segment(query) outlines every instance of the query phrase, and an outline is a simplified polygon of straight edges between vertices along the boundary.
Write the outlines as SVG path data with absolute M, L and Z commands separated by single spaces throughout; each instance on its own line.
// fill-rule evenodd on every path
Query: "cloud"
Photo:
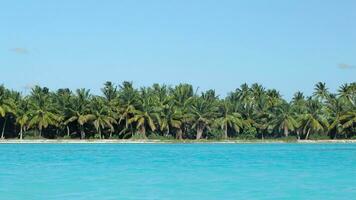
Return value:
M 342 63 L 343 64 L 338 64 L 338 68 L 341 69 L 355 69 L 356 67 L 356 66 L 348 64 Z
M 36 82 L 31 82 L 33 83 L 28 83 L 22 87 L 24 88 L 22 89 L 29 90 L 33 88 L 37 85 L 40 85 Z
M 13 48 L 9 50 L 18 54 L 27 54 L 29 52 L 28 49 L 24 48 L 20 48 L 18 46 L 17 48 Z

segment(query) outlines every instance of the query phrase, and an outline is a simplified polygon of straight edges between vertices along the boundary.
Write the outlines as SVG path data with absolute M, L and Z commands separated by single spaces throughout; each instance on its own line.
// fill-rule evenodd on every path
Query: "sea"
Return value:
M 297 144 L 293 143 L 273 144 L 211 144 L 206 144 L 0 144 L 0 200 L 118 200 L 122 199 L 135 200 L 209 200 L 272 199 L 307 199 L 324 200 L 328 199 L 347 200 L 356 199 L 356 144 Z

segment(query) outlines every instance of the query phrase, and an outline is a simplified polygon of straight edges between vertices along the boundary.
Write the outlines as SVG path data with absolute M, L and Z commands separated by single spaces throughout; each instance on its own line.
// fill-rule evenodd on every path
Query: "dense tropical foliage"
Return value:
M 266 89 L 258 84 L 249 85 L 245 84 L 229 94 L 224 98 L 219 98 L 212 89 L 198 95 L 190 84 L 181 84 L 174 87 L 156 84 L 151 87 L 146 87 L 138 89 L 134 88 L 131 82 L 124 82 L 116 87 L 112 82 L 107 82 L 102 89 L 102 95 L 94 95 L 85 89 L 79 89 L 74 92 L 68 89 L 60 89 L 52 92 L 48 88 L 37 86 L 32 89 L 31 93 L 25 96 L 18 92 L 0 86 L 0 121 L 1 139 L 10 138 L 82 138 L 95 138 L 99 139 L 112 138 L 124 139 L 131 138 L 143 138 L 209 139 L 219 139 L 238 138 L 255 139 L 293 137 L 300 139 L 319 138 L 354 138 L 356 134 L 356 83 L 343 84 L 335 94 L 330 92 L 324 83 L 318 83 L 312 96 L 306 97 L 298 91 L 290 102 L 282 98 L 278 91 L 271 89 Z

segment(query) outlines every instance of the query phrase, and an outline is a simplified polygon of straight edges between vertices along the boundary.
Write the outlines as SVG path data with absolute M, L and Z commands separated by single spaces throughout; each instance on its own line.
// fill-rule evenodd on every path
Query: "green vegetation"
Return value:
M 152 86 L 139 89 L 134 88 L 131 82 L 123 82 L 122 85 L 117 86 L 107 81 L 102 89 L 102 95 L 92 95 L 87 89 L 79 89 L 74 92 L 68 89 L 60 89 L 54 92 L 45 87 L 35 86 L 29 95 L 24 96 L 18 92 L 7 89 L 0 85 L 0 121 L 1 139 L 10 138 L 59 138 L 104 139 L 108 138 L 123 139 L 131 138 L 136 139 L 211 139 L 215 140 L 233 138 L 254 140 L 259 139 L 272 139 L 279 138 L 286 141 L 293 141 L 297 139 L 318 139 L 339 138 L 348 139 L 356 137 L 356 82 L 342 85 L 336 94 L 330 93 L 324 83 L 316 84 L 315 91 L 311 97 L 305 97 L 301 92 L 297 92 L 289 103 L 283 99 L 277 90 L 267 89 L 258 84 L 249 85 L 245 84 L 229 94 L 223 99 L 219 98 L 212 89 L 198 95 L 190 84 L 182 84 L 172 87 L 156 84 Z

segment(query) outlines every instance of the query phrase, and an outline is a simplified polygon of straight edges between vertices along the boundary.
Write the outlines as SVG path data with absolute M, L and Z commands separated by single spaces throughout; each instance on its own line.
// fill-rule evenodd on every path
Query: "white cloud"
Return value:
M 9 50 L 18 54 L 27 54 L 29 52 L 28 49 L 24 48 L 20 48 L 18 46 L 17 48 L 13 48 Z
M 338 68 L 341 69 L 352 69 L 356 68 L 356 66 L 348 64 L 342 63 L 343 64 L 338 64 Z

